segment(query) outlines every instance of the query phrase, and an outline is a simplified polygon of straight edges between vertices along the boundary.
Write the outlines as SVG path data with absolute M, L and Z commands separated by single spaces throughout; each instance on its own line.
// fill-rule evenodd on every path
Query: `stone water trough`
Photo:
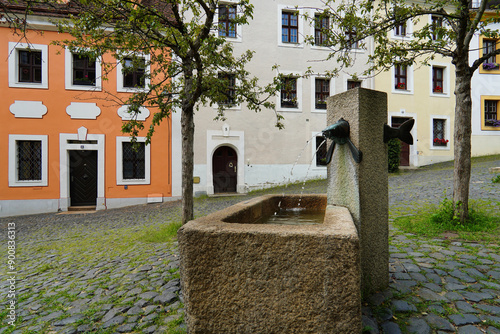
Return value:
M 181 260 L 181 280 L 186 313 L 188 333 L 361 333 L 360 256 L 360 243 L 356 227 L 348 210 L 344 207 L 327 205 L 327 195 L 268 195 L 246 201 L 188 223 L 179 230 L 178 237 Z M 262 224 L 261 220 L 283 209 L 300 208 L 306 211 L 324 211 L 324 221 L 313 225 Z

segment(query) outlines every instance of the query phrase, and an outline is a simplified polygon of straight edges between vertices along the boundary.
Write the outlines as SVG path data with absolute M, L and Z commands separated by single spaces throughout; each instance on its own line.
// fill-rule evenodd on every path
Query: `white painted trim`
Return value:
M 302 73 L 298 72 L 288 71 L 280 71 L 281 74 L 294 78 L 296 78 L 297 82 L 297 88 L 296 86 L 297 96 L 297 108 L 285 108 L 281 107 L 281 90 L 276 96 L 276 110 L 279 112 L 302 112 L 303 98 L 302 89 L 303 91 L 303 82 Z
M 311 79 L 310 83 L 311 87 L 311 104 L 310 109 L 312 113 L 326 113 L 327 109 L 316 109 L 315 98 L 315 83 L 316 79 L 326 79 L 326 78 L 320 75 L 316 76 L 312 76 Z M 329 96 L 331 96 L 335 95 L 334 90 L 335 92 L 335 81 L 332 77 L 329 81 L 330 85 L 329 86 Z
M 305 26 L 304 17 L 304 9 L 296 8 L 295 6 L 287 5 L 278 5 L 277 16 L 277 31 L 278 45 L 279 47 L 298 48 L 304 48 L 304 24 Z M 298 12 L 298 35 L 297 39 L 298 43 L 282 43 L 282 11 L 288 12 L 286 11 L 293 12 Z
M 66 113 L 73 119 L 95 119 L 101 114 L 101 110 L 96 103 L 71 102 L 69 106 L 66 107 Z
M 9 187 L 31 187 L 48 186 L 48 135 L 24 135 L 10 134 L 9 137 L 8 169 L 8 175 Z M 32 180 L 26 181 L 22 180 L 18 180 L 18 155 L 16 142 L 21 140 L 34 141 L 41 141 L 41 180 Z
M 16 118 L 32 118 L 41 119 L 47 112 L 47 107 L 40 101 L 20 101 L 16 100 L 13 104 L 10 105 L 9 110 L 12 114 L 14 114 Z
M 218 7 L 217 7 L 214 19 L 214 25 L 217 36 L 224 38 L 228 41 L 233 42 L 239 43 L 243 42 L 242 38 L 243 36 L 242 25 L 237 23 L 236 28 L 236 37 L 231 37 L 219 36 L 218 29 L 218 21 L 219 23 L 218 17 L 219 19 Z M 219 2 L 219 5 L 238 5 L 239 1 L 237 0 L 224 0 Z M 236 12 L 236 15 L 238 15 L 240 9 L 238 6 Z
M 395 86 L 396 86 L 395 79 L 395 66 L 391 67 L 391 92 L 395 94 L 413 95 L 414 93 L 414 75 L 413 66 L 407 66 L 407 89 L 405 90 L 396 89 Z
M 151 144 L 147 145 L 145 143 L 145 179 L 123 179 L 123 149 L 122 142 L 131 142 L 131 138 L 128 136 L 116 136 L 116 185 L 128 185 L 151 184 Z M 138 142 L 146 143 L 146 137 L 136 137 L 137 141 Z
M 145 72 L 148 75 L 150 72 L 150 55 L 141 53 L 133 53 L 131 54 L 122 54 L 117 61 L 116 71 L 117 75 L 117 91 L 120 92 L 130 93 L 141 92 L 146 92 L 151 82 L 149 77 L 145 77 L 145 88 L 138 88 L 124 87 L 123 82 L 124 84 L 123 77 L 124 77 L 122 72 L 123 70 L 123 64 L 121 60 L 124 58 L 135 56 L 144 59 L 146 65 Z
M 72 144 L 68 143 L 68 140 L 79 140 L 78 134 L 60 133 L 59 137 L 60 143 L 60 164 L 59 168 L 60 172 L 60 208 L 62 211 L 66 211 L 70 205 L 70 194 L 69 151 L 72 150 L 96 150 L 98 155 L 97 168 L 97 196 L 96 209 L 100 210 L 106 208 L 105 199 L 105 134 L 87 134 L 86 140 L 91 141 L 97 141 L 97 144 Z
M 429 134 L 430 140 L 429 145 L 429 149 L 431 150 L 450 151 L 451 149 L 451 136 L 450 127 L 451 117 L 448 115 L 431 115 L 429 120 L 430 120 Z M 434 136 L 433 129 L 433 123 L 434 119 L 441 119 L 445 120 L 445 131 L 444 138 L 450 140 L 446 146 L 434 146 L 433 143 Z
M 413 22 L 410 18 L 406 22 L 406 34 L 405 36 L 397 35 L 395 33 L 395 26 L 390 32 L 390 38 L 393 39 L 400 41 L 409 41 L 413 40 L 413 37 L 412 36 L 414 27 Z
M 450 96 L 450 65 L 449 63 L 445 63 L 431 62 L 429 68 L 429 92 L 430 96 L 435 97 L 444 98 L 449 98 Z M 443 68 L 443 93 L 437 93 L 433 92 L 432 86 L 433 82 L 433 69 L 434 67 Z
M 8 62 L 8 75 L 9 87 L 16 88 L 25 88 L 48 89 L 48 45 L 9 42 L 8 47 L 9 47 Z M 18 52 L 20 50 L 30 50 L 41 51 L 42 55 L 42 77 L 41 83 L 34 83 L 20 82 L 19 80 L 18 65 L 19 61 Z
M 139 112 L 136 114 L 127 112 L 130 106 L 128 105 L 124 105 L 119 108 L 118 107 L 117 113 L 123 121 L 133 120 L 144 121 L 150 116 L 150 112 L 148 108 L 142 107 L 139 108 Z
M 212 165 L 213 155 L 216 149 L 221 146 L 228 146 L 234 149 L 237 155 L 237 193 L 245 193 L 245 180 L 244 176 L 245 166 L 245 154 L 244 135 L 244 131 L 236 131 L 230 130 L 229 135 L 225 137 L 222 130 L 207 130 L 207 157 L 206 155 L 207 167 L 207 194 L 214 194 L 213 175 Z
M 101 59 L 97 58 L 95 62 L 96 68 L 96 81 L 95 86 L 77 85 L 73 85 L 73 78 L 72 57 L 73 53 L 67 48 L 65 48 L 65 90 L 72 90 L 95 91 L 102 91 L 102 68 Z

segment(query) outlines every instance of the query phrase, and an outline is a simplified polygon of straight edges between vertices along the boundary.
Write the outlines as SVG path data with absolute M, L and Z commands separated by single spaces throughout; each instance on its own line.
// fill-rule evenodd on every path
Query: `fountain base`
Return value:
M 326 195 L 269 195 L 246 201 L 188 223 L 179 230 L 178 237 L 181 256 L 181 279 L 186 315 L 186 321 L 189 333 L 361 333 L 360 256 L 359 238 L 351 216 L 346 208 L 335 206 L 326 206 Z M 258 224 L 260 218 L 274 214 L 280 208 L 284 209 L 297 208 L 299 203 L 304 210 L 315 211 L 325 210 L 325 217 L 322 224 L 303 225 L 291 224 Z

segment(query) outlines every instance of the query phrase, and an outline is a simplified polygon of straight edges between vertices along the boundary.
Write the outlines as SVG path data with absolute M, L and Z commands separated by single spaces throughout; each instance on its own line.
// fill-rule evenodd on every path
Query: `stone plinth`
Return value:
M 388 168 L 387 145 L 383 140 L 383 127 L 387 120 L 387 97 L 385 93 L 361 88 L 357 88 L 341 93 L 329 98 L 327 102 L 327 126 L 336 123 L 341 117 L 350 123 L 350 137 L 352 142 L 363 154 L 362 160 L 359 164 L 354 161 L 347 144 L 343 145 L 336 145 L 332 160 L 328 166 L 328 204 L 344 206 L 349 209 L 359 233 L 361 248 L 362 290 L 367 294 L 387 288 L 389 280 L 388 263 L 389 259 L 388 240 Z
M 186 224 L 178 232 L 179 248 L 181 256 L 180 268 L 188 331 L 194 333 L 361 333 L 361 311 L 359 241 L 354 223 L 347 209 L 334 206 L 326 206 L 326 195 L 304 195 L 301 199 L 301 207 L 314 210 L 325 210 L 324 224 L 310 225 L 279 225 L 255 223 L 263 216 L 273 214 L 281 201 L 281 207 L 291 208 L 297 205 L 300 196 L 282 196 L 274 195 L 261 197 L 241 203 Z

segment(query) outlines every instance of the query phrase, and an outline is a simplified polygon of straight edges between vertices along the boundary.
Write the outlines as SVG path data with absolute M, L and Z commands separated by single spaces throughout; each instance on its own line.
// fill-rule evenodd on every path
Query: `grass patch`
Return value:
M 141 235 L 139 236 L 138 241 L 154 243 L 158 243 L 169 242 L 173 241 L 174 238 L 176 238 L 178 229 L 183 225 L 179 220 L 178 222 L 173 222 L 169 224 L 165 225 L 157 226 L 148 228 L 141 231 Z
M 461 224 L 456 216 L 453 215 L 452 205 L 452 201 L 445 198 L 439 206 L 425 204 L 415 208 L 414 214 L 396 218 L 394 221 L 394 225 L 406 232 L 412 233 L 419 236 L 436 237 L 446 232 L 452 232 L 457 234 L 458 238 L 473 241 L 485 241 L 496 242 L 500 241 L 500 218 L 498 214 L 500 207 L 500 202 L 482 201 L 471 201 L 469 208 L 469 220 L 466 224 Z
M 492 183 L 500 183 L 500 174 L 496 175 L 496 176 L 492 178 Z

